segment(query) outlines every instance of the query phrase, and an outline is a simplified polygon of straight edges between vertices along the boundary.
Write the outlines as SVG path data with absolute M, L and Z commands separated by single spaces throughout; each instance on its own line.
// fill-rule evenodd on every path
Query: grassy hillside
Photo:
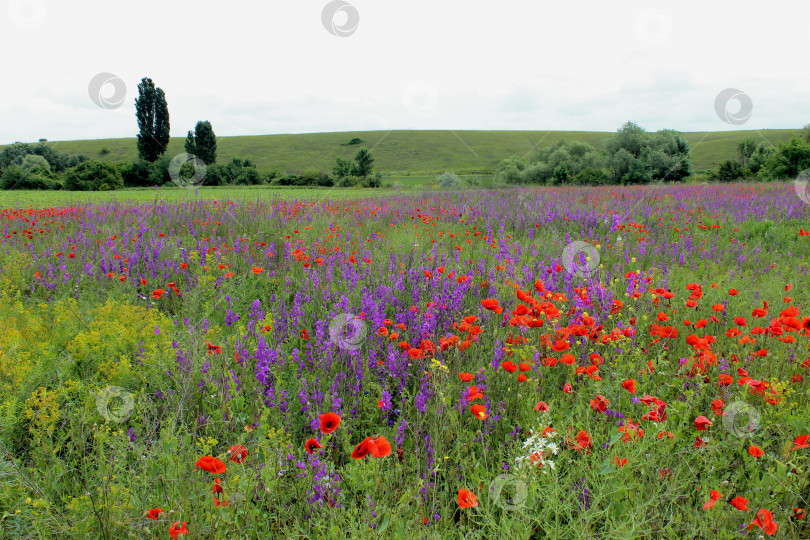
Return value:
M 309 167 L 330 171 L 337 157 L 351 158 L 359 146 L 373 148 L 376 169 L 391 174 L 431 174 L 451 170 L 461 174 L 491 173 L 501 160 L 513 154 L 523 156 L 532 151 L 551 144 L 562 138 L 586 142 L 598 148 L 612 132 L 556 131 L 396 131 L 341 132 L 308 134 L 218 137 L 218 162 L 224 162 L 233 157 L 247 157 L 256 162 L 260 170 L 299 171 Z M 721 161 L 735 157 L 737 143 L 749 137 L 775 145 L 799 130 L 777 130 L 684 133 L 692 148 L 692 159 L 696 171 L 712 168 Z M 135 138 L 54 142 L 49 143 L 58 151 L 70 153 L 83 153 L 92 158 L 113 161 L 133 160 L 137 157 Z M 184 138 L 172 138 L 169 147 L 169 156 L 183 152 Z M 362 139 L 361 146 L 346 145 L 354 137 Z M 104 156 L 99 155 L 103 147 L 110 152 Z

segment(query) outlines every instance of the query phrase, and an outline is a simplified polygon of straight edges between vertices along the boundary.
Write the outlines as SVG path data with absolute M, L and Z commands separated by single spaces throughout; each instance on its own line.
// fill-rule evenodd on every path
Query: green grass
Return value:
M 563 131 L 472 131 L 397 130 L 391 131 L 338 132 L 328 133 L 225 137 L 218 137 L 218 162 L 224 162 L 234 157 L 251 158 L 262 171 L 296 172 L 311 167 L 330 172 L 337 157 L 351 158 L 360 146 L 371 148 L 377 170 L 390 174 L 436 174 L 449 170 L 462 174 L 491 174 L 501 160 L 511 155 L 524 156 L 533 150 L 552 144 L 560 139 L 584 141 L 598 148 L 613 132 Z M 782 129 L 720 132 L 704 132 L 684 133 L 692 148 L 692 161 L 697 171 L 713 168 L 722 160 L 735 158 L 737 144 L 748 137 L 774 145 L 787 139 L 799 130 Z M 135 138 L 50 142 L 56 150 L 68 153 L 82 153 L 91 158 L 112 161 L 134 160 L 137 156 Z M 168 155 L 183 152 L 184 138 L 174 137 L 169 144 Z M 354 136 L 362 140 L 361 145 L 346 145 Z M 110 152 L 104 156 L 99 155 L 102 147 Z

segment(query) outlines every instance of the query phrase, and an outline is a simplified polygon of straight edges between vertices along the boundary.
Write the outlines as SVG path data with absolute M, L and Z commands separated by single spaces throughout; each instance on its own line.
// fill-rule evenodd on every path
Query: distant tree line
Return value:
M 587 143 L 561 140 L 526 157 L 512 156 L 499 163 L 494 177 L 497 182 L 508 184 L 584 185 L 619 184 L 646 184 L 652 182 L 677 182 L 689 177 L 693 171 L 689 155 L 689 144 L 677 131 L 664 130 L 653 133 L 648 132 L 633 122 L 627 122 L 618 130 L 616 135 L 606 140 L 601 150 L 597 150 Z
M 170 117 L 165 93 L 149 78 L 143 78 L 138 86 L 138 96 L 135 101 L 136 118 L 139 130 L 136 141 L 139 159 L 130 163 L 111 163 L 107 161 L 91 160 L 86 156 L 61 154 L 47 145 L 44 138 L 38 144 L 16 143 L 0 151 L 0 189 L 41 190 L 61 189 L 86 191 L 113 190 L 128 187 L 162 186 L 173 183 L 170 173 L 171 158 L 166 153 L 170 138 Z M 348 187 L 352 186 L 377 187 L 381 186 L 381 173 L 373 174 L 373 158 L 366 148 L 359 149 L 353 160 L 338 159 L 332 175 L 315 169 L 281 175 L 277 172 L 261 173 L 250 159 L 234 158 L 223 164 L 217 163 L 217 140 L 210 121 L 198 121 L 193 131 L 188 132 L 184 145 L 186 152 L 206 165 L 206 173 L 201 184 L 207 186 L 250 185 Z M 187 162 L 180 169 L 180 177 L 189 178 L 194 175 L 194 165 Z M 109 149 L 101 148 L 100 156 L 109 155 Z M 354 137 L 348 144 L 359 144 L 361 140 Z
M 765 142 L 759 142 L 750 138 L 738 143 L 735 159 L 727 159 L 722 162 L 714 169 L 709 172 L 709 178 L 715 181 L 724 182 L 730 182 L 742 180 L 755 180 L 770 181 L 796 177 L 802 172 L 810 168 L 810 125 L 804 127 L 800 135 L 795 135 L 785 142 L 781 142 L 775 147 Z

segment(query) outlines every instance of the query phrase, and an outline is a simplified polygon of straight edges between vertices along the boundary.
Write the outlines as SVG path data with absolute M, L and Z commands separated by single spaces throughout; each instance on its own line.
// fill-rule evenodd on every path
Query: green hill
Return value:
M 389 174 L 433 174 L 448 170 L 463 174 L 491 174 L 501 160 L 513 154 L 521 156 L 562 139 L 584 141 L 600 149 L 603 140 L 611 136 L 612 132 L 565 131 L 465 131 L 398 130 L 392 131 L 337 132 L 329 133 L 218 137 L 218 162 L 224 162 L 233 157 L 251 158 L 262 171 L 296 172 L 311 167 L 330 172 L 337 157 L 351 158 L 360 146 L 372 149 L 376 169 Z M 713 168 L 721 161 L 735 158 L 737 143 L 749 137 L 775 145 L 800 130 L 781 129 L 775 130 L 683 133 L 691 145 L 694 168 L 698 171 Z M 137 156 L 135 138 L 49 142 L 59 152 L 82 153 L 93 159 L 115 161 L 134 160 Z M 184 138 L 172 138 L 167 154 L 172 155 L 183 152 Z M 347 144 L 354 137 L 363 141 L 358 145 Z M 109 152 L 101 155 L 102 148 Z

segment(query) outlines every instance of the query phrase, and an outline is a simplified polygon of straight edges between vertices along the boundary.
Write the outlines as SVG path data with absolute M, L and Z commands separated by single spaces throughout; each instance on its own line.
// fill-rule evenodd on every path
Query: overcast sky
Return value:
M 134 137 L 138 130 L 133 111 L 139 80 L 147 75 L 165 92 L 170 109 L 172 137 L 184 137 L 198 120 L 210 120 L 219 136 L 364 130 L 415 129 L 584 130 L 613 131 L 630 119 L 649 130 L 714 131 L 737 129 L 798 128 L 810 122 L 810 66 L 805 58 L 809 3 L 797 1 L 605 1 L 482 0 L 336 0 L 269 0 L 203 1 L 0 0 L 0 45 L 3 51 L 0 81 L 0 142 Z M 96 75 L 109 73 L 100 91 L 89 89 Z

